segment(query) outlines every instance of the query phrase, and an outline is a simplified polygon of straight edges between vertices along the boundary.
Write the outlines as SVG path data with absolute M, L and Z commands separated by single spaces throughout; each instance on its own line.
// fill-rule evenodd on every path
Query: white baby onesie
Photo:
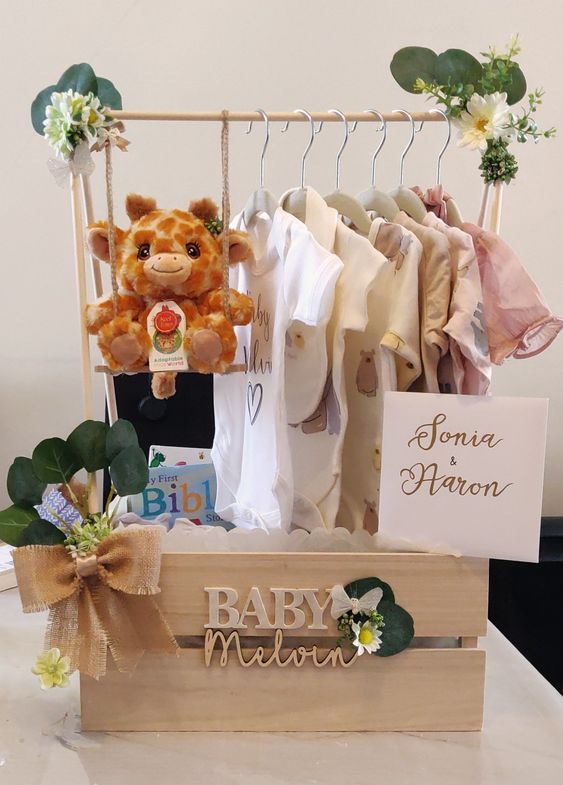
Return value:
M 246 293 L 254 300 L 253 323 L 236 329 L 238 341 L 236 363 L 247 363 L 247 372 L 214 377 L 215 434 L 212 457 L 217 475 L 216 511 L 222 518 L 242 527 L 269 529 L 290 526 L 293 501 L 293 482 L 287 430 L 287 419 L 284 386 L 284 358 L 287 330 L 296 318 L 305 325 L 326 326 L 332 309 L 336 281 L 342 269 L 340 259 L 322 248 L 302 223 L 278 207 L 271 219 L 265 212 L 255 215 L 246 227 L 242 214 L 233 220 L 233 228 L 249 232 L 255 259 L 238 265 L 231 270 L 230 283 L 233 288 Z
M 289 436 L 294 476 L 294 496 L 293 523 L 309 530 L 322 526 L 333 529 L 339 504 L 342 462 L 342 449 L 348 418 L 345 381 L 343 374 L 345 336 L 365 329 L 367 322 L 367 297 L 371 287 L 375 285 L 379 274 L 387 262 L 368 240 L 359 236 L 340 221 L 335 210 L 327 206 L 322 197 L 311 188 L 306 188 L 303 195 L 304 201 L 301 217 L 316 238 L 324 247 L 338 255 L 345 265 L 336 285 L 334 305 L 326 334 L 329 363 L 328 374 L 323 381 L 320 399 L 304 420 L 299 422 L 289 420 Z M 287 378 L 297 378 L 293 357 L 289 353 L 293 346 L 288 346 L 286 353 Z M 291 200 L 291 192 L 282 197 L 281 204 L 286 206 Z M 308 376 L 315 372 L 309 367 L 306 371 Z M 293 394 L 286 386 L 288 398 Z
M 365 528 L 372 533 L 377 529 L 384 391 L 407 390 L 421 372 L 418 296 L 418 268 L 422 252 L 421 243 L 412 233 L 400 225 L 388 223 L 378 217 L 372 224 L 369 239 L 373 246 L 385 256 L 386 262 L 368 296 L 368 322 L 364 333 L 347 332 L 344 368 L 348 406 L 348 422 L 343 451 L 342 491 L 337 523 L 351 530 Z

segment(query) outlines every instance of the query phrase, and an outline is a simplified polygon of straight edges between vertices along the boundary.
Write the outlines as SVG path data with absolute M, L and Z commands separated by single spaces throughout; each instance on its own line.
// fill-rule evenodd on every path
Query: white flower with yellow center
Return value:
M 32 669 L 32 673 L 39 676 L 42 690 L 49 689 L 55 686 L 59 687 L 63 687 L 67 686 L 69 682 L 70 660 L 69 656 L 61 656 L 61 651 L 57 648 L 53 648 L 38 656 L 35 665 Z
M 506 93 L 497 92 L 484 96 L 474 93 L 467 104 L 466 109 L 459 118 L 452 120 L 458 130 L 460 137 L 458 144 L 473 149 L 485 149 L 488 140 L 495 140 L 501 138 L 509 139 L 513 137 L 514 133 L 513 129 L 507 128 L 510 121 L 510 113 Z
M 364 652 L 373 653 L 379 649 L 381 645 L 381 631 L 375 628 L 368 620 L 361 625 L 358 623 L 353 623 L 351 626 L 354 636 L 353 645 L 357 647 L 357 653 L 360 657 Z

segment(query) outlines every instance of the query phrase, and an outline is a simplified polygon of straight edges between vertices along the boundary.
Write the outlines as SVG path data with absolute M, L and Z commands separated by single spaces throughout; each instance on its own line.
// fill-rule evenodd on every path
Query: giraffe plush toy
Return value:
M 151 347 L 151 339 L 147 330 L 147 318 L 153 307 L 161 301 L 171 300 L 179 306 L 187 319 L 184 346 L 190 368 L 203 373 L 223 373 L 233 361 L 237 344 L 233 325 L 247 325 L 252 317 L 252 300 L 246 295 L 229 289 L 230 321 L 224 313 L 222 241 L 216 205 L 208 199 L 191 202 L 188 211 L 158 209 L 154 199 L 131 194 L 126 198 L 126 212 L 132 223 L 128 231 L 115 227 L 115 270 L 119 287 L 117 315 L 114 315 L 112 296 L 104 297 L 85 309 L 88 333 L 97 335 L 100 349 L 107 364 L 112 370 L 136 371 L 146 365 Z M 99 222 L 89 228 L 87 240 L 92 254 L 102 261 L 109 262 L 109 244 L 107 223 Z M 230 264 L 244 261 L 253 255 L 246 233 L 228 230 Z M 167 398 L 174 394 L 176 372 L 163 371 L 153 374 L 152 387 L 155 398 Z

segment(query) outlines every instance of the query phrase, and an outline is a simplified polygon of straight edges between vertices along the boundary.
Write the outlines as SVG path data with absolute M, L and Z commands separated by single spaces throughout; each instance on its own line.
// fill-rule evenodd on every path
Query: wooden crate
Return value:
M 134 674 L 122 674 L 112 669 L 98 682 L 84 675 L 81 679 L 82 728 L 86 730 L 129 731 L 368 731 L 479 730 L 482 726 L 485 664 L 485 652 L 477 648 L 477 638 L 486 634 L 488 582 L 488 563 L 483 560 L 429 554 L 269 553 L 165 554 L 162 560 L 160 605 L 182 647 L 180 656 L 145 655 Z M 392 586 L 396 600 L 414 618 L 415 638 L 412 647 L 392 657 L 362 656 L 349 667 L 317 667 L 308 659 L 303 666 L 242 667 L 232 649 L 225 667 L 219 665 L 220 652 L 215 650 L 208 668 L 205 663 L 203 639 L 208 618 L 208 595 L 203 588 L 230 586 L 239 593 L 241 604 L 252 586 L 259 587 L 269 618 L 275 613 L 270 588 L 309 588 L 329 591 L 333 585 L 375 575 Z M 304 627 L 283 633 L 288 646 L 318 644 L 320 660 L 334 645 L 338 634 L 328 609 L 323 618 L 329 629 L 321 633 Z M 250 622 L 241 639 L 247 660 L 259 644 L 271 650 L 275 631 L 256 630 Z M 313 620 L 309 611 L 306 624 Z

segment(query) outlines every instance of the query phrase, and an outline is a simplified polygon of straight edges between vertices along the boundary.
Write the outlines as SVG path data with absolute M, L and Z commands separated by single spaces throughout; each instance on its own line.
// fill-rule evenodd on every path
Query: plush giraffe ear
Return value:
M 106 222 L 101 222 L 93 226 L 89 227 L 87 235 L 87 244 L 91 254 L 101 261 L 105 262 L 109 262 L 109 246 L 108 231 Z M 115 227 L 115 241 L 118 245 L 123 238 L 123 231 L 119 227 Z
M 229 242 L 229 262 L 233 264 L 253 259 L 253 252 L 249 236 L 244 232 L 233 230 L 229 230 L 228 234 Z M 222 234 L 217 238 L 220 245 L 222 244 Z
M 218 217 L 218 208 L 212 199 L 206 197 L 201 199 L 190 202 L 188 210 L 194 216 L 205 222 Z
M 126 212 L 129 218 L 133 222 L 138 220 L 142 217 L 157 209 L 156 200 L 151 197 L 146 197 L 136 194 L 128 194 L 126 198 Z

